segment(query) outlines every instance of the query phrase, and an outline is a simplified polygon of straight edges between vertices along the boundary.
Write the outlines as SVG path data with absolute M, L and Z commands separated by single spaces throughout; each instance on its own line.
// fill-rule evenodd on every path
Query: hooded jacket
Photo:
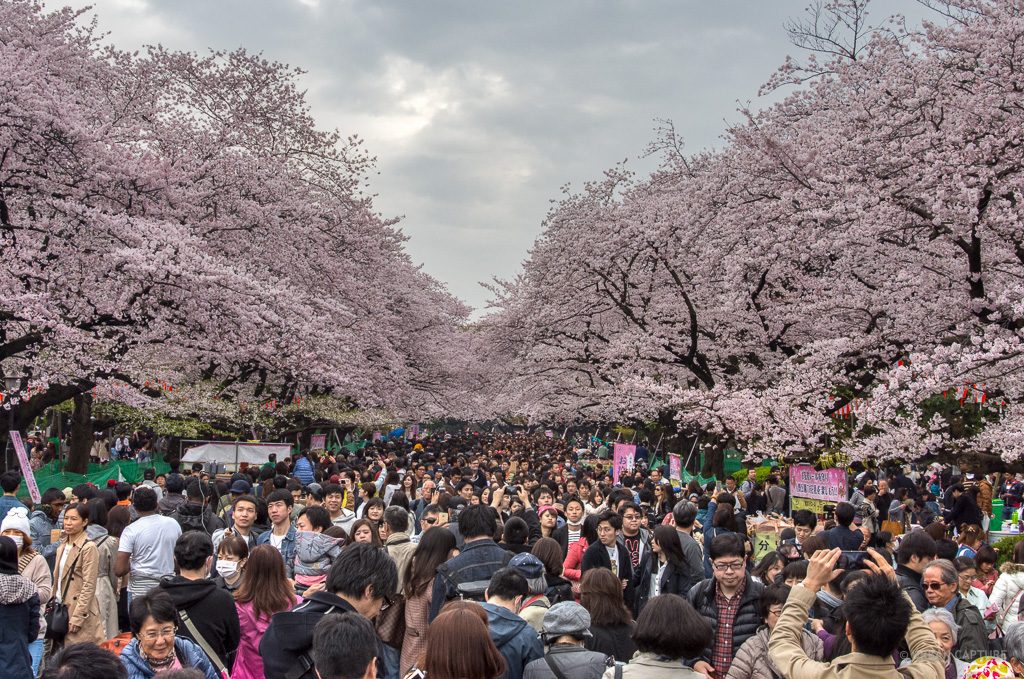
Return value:
M 335 613 L 355 612 L 354 608 L 346 601 L 335 594 L 324 591 L 317 591 L 291 610 L 274 615 L 259 644 L 259 652 L 263 659 L 265 679 L 316 679 L 317 675 L 310 654 L 315 626 L 325 615 Z M 382 642 L 377 642 L 378 676 L 382 676 L 388 665 Z
M 179 576 L 165 576 L 160 582 L 160 588 L 169 594 L 177 610 L 186 612 L 192 623 L 209 646 L 219 657 L 224 666 L 230 668 L 240 640 L 240 628 L 238 615 L 232 595 L 210 579 L 192 580 Z M 195 641 L 191 632 L 185 624 L 179 623 L 177 632 L 179 636 Z
M 187 639 L 177 636 L 174 640 L 174 650 L 183 668 L 195 668 L 204 673 L 204 679 L 220 679 L 212 664 L 198 645 Z M 120 659 L 128 674 L 128 679 L 151 679 L 156 676 L 155 671 L 141 655 L 138 639 L 132 639 L 130 643 L 123 649 L 120 655 Z
M 296 531 L 294 557 L 291 571 L 296 575 L 311 576 L 325 575 L 335 560 L 340 556 L 344 539 L 336 538 L 320 533 L 305 531 Z
M 34 584 L 20 575 L 0 574 L 0 667 L 4 667 L 3 676 L 13 679 L 33 679 L 34 675 L 28 645 L 36 640 L 40 627 L 40 602 Z
M 505 675 L 506 679 L 522 679 L 526 665 L 544 655 L 543 646 L 537 633 L 525 620 L 500 606 L 486 602 L 482 604 L 488 615 L 488 627 L 491 638 L 506 660 L 508 667 Z

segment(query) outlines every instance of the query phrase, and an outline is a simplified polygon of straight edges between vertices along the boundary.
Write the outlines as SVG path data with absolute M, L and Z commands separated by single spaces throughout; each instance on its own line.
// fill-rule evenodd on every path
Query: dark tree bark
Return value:
M 85 474 L 87 470 L 94 434 L 92 420 L 93 395 L 88 392 L 84 392 L 73 396 L 74 406 L 71 423 L 71 445 L 68 453 L 66 470 L 73 473 Z

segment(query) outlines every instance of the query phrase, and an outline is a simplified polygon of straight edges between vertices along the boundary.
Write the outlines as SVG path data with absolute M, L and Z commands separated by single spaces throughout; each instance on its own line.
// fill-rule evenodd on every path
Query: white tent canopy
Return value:
M 242 461 L 254 465 L 262 465 L 268 461 L 268 456 L 273 453 L 277 454 L 278 459 L 283 459 L 291 454 L 291 445 L 287 443 L 214 442 L 207 442 L 187 448 L 182 458 L 183 462 L 217 463 L 231 465 L 236 465 Z

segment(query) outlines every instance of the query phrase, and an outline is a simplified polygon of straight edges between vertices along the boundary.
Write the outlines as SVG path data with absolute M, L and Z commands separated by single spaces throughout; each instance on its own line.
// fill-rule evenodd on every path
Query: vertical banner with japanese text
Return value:
M 632 472 L 634 468 L 636 450 L 636 446 L 632 444 L 615 443 L 613 455 L 613 483 L 618 485 L 621 472 L 624 471 Z

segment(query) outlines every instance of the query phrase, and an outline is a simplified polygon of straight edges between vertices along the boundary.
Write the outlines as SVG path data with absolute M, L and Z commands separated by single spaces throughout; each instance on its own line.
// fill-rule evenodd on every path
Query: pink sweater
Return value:
M 259 644 L 270 623 L 270 617 L 265 615 L 257 618 L 251 603 L 236 603 L 241 631 L 241 635 L 238 649 L 231 674 L 232 679 L 264 679 L 264 669 L 262 659 L 259 653 Z M 301 603 L 301 598 L 296 597 L 295 604 Z

